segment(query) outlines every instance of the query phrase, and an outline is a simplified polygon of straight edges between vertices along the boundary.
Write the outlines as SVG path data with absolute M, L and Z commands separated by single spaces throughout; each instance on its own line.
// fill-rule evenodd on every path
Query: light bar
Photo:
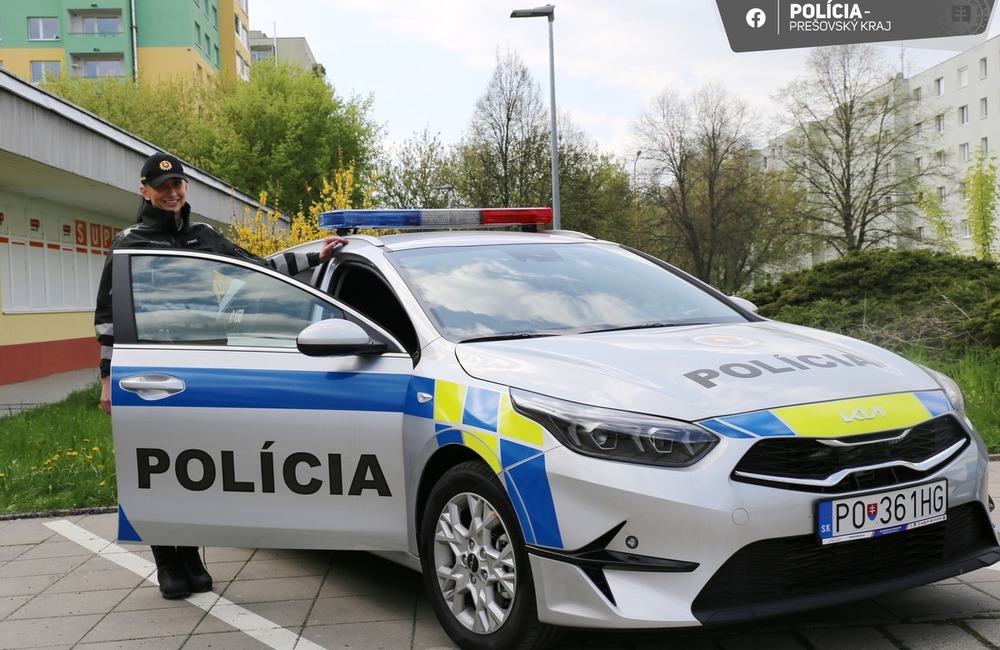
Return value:
M 536 225 L 552 224 L 552 209 L 548 207 L 534 208 L 451 209 L 383 210 L 338 210 L 321 213 L 319 217 L 320 227 L 324 229 L 350 229 L 357 228 L 380 229 L 431 228 L 467 228 Z

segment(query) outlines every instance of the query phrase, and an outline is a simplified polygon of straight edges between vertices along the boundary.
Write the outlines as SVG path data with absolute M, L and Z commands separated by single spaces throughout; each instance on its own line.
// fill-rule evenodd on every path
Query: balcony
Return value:
M 116 32 L 96 33 L 74 32 L 67 33 L 64 38 L 64 48 L 71 53 L 100 53 L 104 54 L 125 53 L 131 50 L 130 40 L 122 31 Z

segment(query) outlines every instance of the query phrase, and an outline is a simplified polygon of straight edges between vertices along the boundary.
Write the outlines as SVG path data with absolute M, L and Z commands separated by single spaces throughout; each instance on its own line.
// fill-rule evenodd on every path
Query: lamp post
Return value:
M 559 176 L 557 140 L 557 129 L 555 93 L 554 58 L 553 30 L 554 14 L 554 5 L 550 4 L 532 9 L 512 10 L 510 17 L 515 18 L 546 17 L 548 21 L 549 33 L 550 90 L 551 136 L 552 202 L 553 216 L 553 228 L 557 230 L 561 228 L 559 190 Z
M 450 184 L 446 184 L 442 185 L 433 187 L 434 190 L 439 191 L 443 191 L 447 192 L 447 206 L 449 209 L 452 208 L 452 198 L 455 187 Z
M 634 217 L 635 247 L 639 249 L 639 235 L 638 212 L 638 201 L 637 180 L 636 169 L 637 163 L 643 151 L 637 150 L 633 164 L 633 175 L 632 179 L 633 183 L 634 205 Z

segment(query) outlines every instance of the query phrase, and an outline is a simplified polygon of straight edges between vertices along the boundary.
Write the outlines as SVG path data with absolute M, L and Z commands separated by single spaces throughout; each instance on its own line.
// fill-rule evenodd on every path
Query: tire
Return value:
M 445 472 L 431 490 L 420 528 L 420 559 L 425 586 L 433 608 L 442 626 L 451 639 L 463 650 L 541 650 L 552 644 L 560 635 L 559 629 L 538 622 L 533 580 L 523 536 L 518 521 L 505 491 L 488 465 L 478 461 L 469 461 L 458 465 Z

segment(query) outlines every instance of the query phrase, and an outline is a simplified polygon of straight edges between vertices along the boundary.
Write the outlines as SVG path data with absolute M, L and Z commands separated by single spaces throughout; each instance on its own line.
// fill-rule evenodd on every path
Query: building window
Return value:
M 988 101 L 986 97 L 980 98 L 980 115 L 981 119 L 987 117 L 988 113 Z
M 984 155 L 988 154 L 988 137 L 982 137 L 980 141 L 980 149 L 983 154 Z
M 940 114 L 935 117 L 935 127 L 937 132 L 943 132 L 945 128 L 945 118 L 944 114 Z
M 30 65 L 31 69 L 31 79 L 33 83 L 40 83 L 46 80 L 46 78 L 57 78 L 61 76 L 61 61 L 31 61 Z
M 970 158 L 970 150 L 969 143 L 966 142 L 959 145 L 959 157 L 961 162 L 967 162 Z
M 936 95 L 941 97 L 944 93 L 944 78 L 939 76 L 934 82 Z
M 111 77 L 124 77 L 124 60 L 121 58 L 114 59 L 106 58 L 90 58 L 84 59 L 74 60 L 72 65 L 75 74 L 88 78 Z
M 917 123 L 916 128 L 916 138 L 919 140 L 924 138 L 925 123 L 921 121 Z
M 196 35 L 195 42 L 200 48 L 201 46 L 202 32 L 201 27 L 199 23 L 195 22 L 195 29 Z
M 945 155 L 944 151 L 937 151 L 936 154 L 936 162 L 939 167 L 945 165 Z
M 963 67 L 958 70 L 958 87 L 960 88 L 964 87 L 968 85 L 968 67 Z
M 925 226 L 918 226 L 916 230 L 916 237 L 917 241 L 924 241 L 925 235 Z
M 969 227 L 969 223 L 967 219 L 962 219 L 959 223 L 959 233 L 960 237 L 967 239 L 971 236 Z
M 120 17 L 84 17 L 83 22 L 83 29 L 84 33 L 95 34 L 120 34 L 122 31 L 121 21 Z
M 981 79 L 987 78 L 987 70 L 988 72 L 987 63 L 987 59 L 988 58 L 984 57 L 979 60 L 979 74 Z
M 916 156 L 915 162 L 916 168 L 918 172 L 922 172 L 924 169 L 924 163 L 923 158 L 918 156 L 917 158 Z
M 921 87 L 918 87 L 913 90 L 913 98 L 918 105 L 921 101 L 922 97 Z
M 939 198 L 943 200 L 945 197 L 945 187 L 940 185 L 937 189 L 937 193 Z
M 59 39 L 59 20 L 55 17 L 28 17 L 28 30 L 29 40 L 36 41 L 41 40 L 46 41 Z
M 964 125 L 968 123 L 969 119 L 969 110 L 968 105 L 964 105 L 959 107 L 958 111 L 959 123 Z

